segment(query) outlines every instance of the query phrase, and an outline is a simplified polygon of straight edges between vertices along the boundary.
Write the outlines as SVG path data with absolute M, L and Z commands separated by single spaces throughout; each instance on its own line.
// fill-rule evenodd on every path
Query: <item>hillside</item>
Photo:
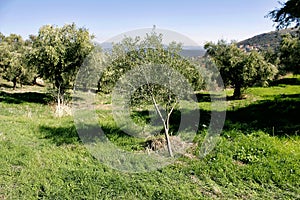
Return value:
M 260 34 L 245 40 L 241 41 L 237 43 L 240 48 L 243 48 L 247 50 L 248 51 L 253 49 L 262 50 L 266 50 L 270 48 L 275 50 L 276 49 L 278 48 L 282 39 L 282 35 L 289 33 L 294 34 L 296 33 L 297 29 L 293 29 L 289 28 L 291 29 L 286 29 L 278 31 L 273 31 L 266 33 Z

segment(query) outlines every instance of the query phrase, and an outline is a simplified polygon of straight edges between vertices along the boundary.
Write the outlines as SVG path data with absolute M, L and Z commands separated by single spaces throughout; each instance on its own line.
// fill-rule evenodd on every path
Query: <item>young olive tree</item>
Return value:
M 234 91 L 233 98 L 238 99 L 242 98 L 242 89 L 255 85 L 267 85 L 268 81 L 273 79 L 278 71 L 276 67 L 272 64 L 266 61 L 263 56 L 259 53 L 255 51 L 251 51 L 250 53 L 245 52 L 237 47 L 237 45 L 233 43 L 231 44 L 227 44 L 226 41 L 220 40 L 217 44 L 211 43 L 204 44 L 208 54 L 213 60 L 216 64 L 219 70 L 225 85 L 234 87 Z
M 186 90 L 182 86 L 182 80 L 175 74 L 180 74 L 196 89 L 202 88 L 203 84 L 203 80 L 198 70 L 187 60 L 180 56 L 181 44 L 173 42 L 168 45 L 162 44 L 162 35 L 158 34 L 153 31 L 144 38 L 137 37 L 133 38 L 128 37 L 119 43 L 113 45 L 112 53 L 109 60 L 111 60 L 98 83 L 98 91 L 106 93 L 114 92 L 116 83 L 121 79 L 123 85 L 128 85 L 128 88 L 123 90 L 132 90 L 131 99 L 131 105 L 135 106 L 138 105 L 152 104 L 163 126 L 164 134 L 169 155 L 173 158 L 173 154 L 170 137 L 170 119 L 172 114 L 178 105 L 180 99 L 184 98 L 182 93 Z M 131 73 L 129 78 L 121 77 L 128 72 Z M 139 87 L 130 89 L 131 85 L 139 85 Z M 120 92 L 122 95 L 122 88 Z
M 38 34 L 33 43 L 33 50 L 30 57 L 30 60 L 33 65 L 37 66 L 39 75 L 45 79 L 49 80 L 53 85 L 55 89 L 57 104 L 57 113 L 60 117 L 63 113 L 63 106 L 67 104 L 65 97 L 67 90 L 72 88 L 78 71 L 86 56 L 90 53 L 94 46 L 91 40 L 93 36 L 89 34 L 88 30 L 84 28 L 77 28 L 75 24 L 68 24 L 61 27 L 46 25 L 40 28 Z

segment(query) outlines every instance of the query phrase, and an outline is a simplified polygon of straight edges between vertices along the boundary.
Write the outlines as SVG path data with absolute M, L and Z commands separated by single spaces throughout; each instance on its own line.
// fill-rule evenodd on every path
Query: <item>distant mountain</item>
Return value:
M 113 45 L 111 44 L 113 43 L 107 42 L 102 42 L 104 43 L 100 43 L 100 47 L 101 45 L 102 49 L 107 50 L 111 50 Z
M 289 33 L 294 34 L 296 33 L 297 29 L 293 29 L 289 28 L 291 29 L 286 29 L 278 31 L 274 31 L 257 35 L 248 39 L 238 42 L 237 44 L 239 47 L 244 49 L 248 51 L 253 50 L 265 50 L 269 49 L 269 48 L 274 50 L 278 49 L 279 46 L 282 39 L 282 35 Z
M 200 46 L 183 46 L 182 50 L 180 54 L 181 56 L 186 57 L 200 57 L 204 56 L 206 52 L 204 48 Z
M 184 57 L 202 57 L 205 53 L 206 52 L 202 46 L 183 46 L 180 55 Z M 101 43 L 100 46 L 106 51 L 111 51 L 113 45 L 111 44 L 113 43 L 105 42 L 103 43 Z M 167 46 L 166 44 L 165 46 Z

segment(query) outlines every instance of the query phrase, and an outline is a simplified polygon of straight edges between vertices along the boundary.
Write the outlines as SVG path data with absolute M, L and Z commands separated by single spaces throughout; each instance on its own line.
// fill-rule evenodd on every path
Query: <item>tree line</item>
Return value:
M 58 104 L 64 104 L 64 97 L 68 89 L 72 88 L 77 73 L 84 60 L 94 49 L 99 47 L 94 44 L 92 40 L 95 37 L 85 28 L 79 28 L 74 23 L 59 27 L 52 25 L 46 25 L 40 28 L 37 35 L 30 35 L 28 39 L 24 40 L 20 35 L 12 34 L 6 36 L 0 33 L 0 75 L 5 79 L 12 82 L 15 89 L 18 82 L 22 85 L 32 83 L 37 77 L 41 77 L 50 82 L 56 90 L 56 98 Z M 226 86 L 230 86 L 234 88 L 234 98 L 241 98 L 243 88 L 255 85 L 267 85 L 267 83 L 275 78 L 278 72 L 282 74 L 287 72 L 300 73 L 300 44 L 299 33 L 293 36 L 288 34 L 283 37 L 278 52 L 245 52 L 237 47 L 235 43 L 221 40 L 215 44 L 210 42 L 204 45 L 207 51 L 207 57 L 211 58 L 218 68 Z M 125 38 L 121 43 L 114 45 L 112 52 L 124 52 L 134 48 L 134 51 L 127 52 L 126 56 L 119 57 L 111 62 L 109 68 L 110 72 L 98 82 L 98 91 L 107 92 L 122 73 L 144 62 L 160 63 L 171 63 L 179 71 L 183 74 L 199 88 L 203 83 L 200 76 L 195 70 L 190 62 L 183 58 L 178 54 L 182 49 L 181 45 L 176 43 L 170 44 L 166 49 L 161 40 L 162 36 L 152 35 L 142 40 L 135 42 L 136 38 Z M 279 30 L 290 26 L 299 27 L 299 0 L 290 0 L 282 4 L 282 8 L 271 11 L 268 16 L 276 23 Z

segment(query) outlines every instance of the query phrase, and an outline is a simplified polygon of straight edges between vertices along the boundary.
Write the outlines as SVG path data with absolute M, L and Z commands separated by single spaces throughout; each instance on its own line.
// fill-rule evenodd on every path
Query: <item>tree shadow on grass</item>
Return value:
M 211 102 L 211 95 L 209 94 L 197 93 L 195 94 L 198 101 L 199 102 Z
M 197 102 L 202 103 L 200 102 L 205 102 L 220 101 L 224 101 L 229 98 L 232 98 L 227 96 L 226 98 L 221 96 L 217 94 L 210 94 L 196 93 Z
M 39 129 L 43 136 L 43 139 L 47 139 L 58 146 L 65 144 L 75 144 L 79 142 L 80 142 L 80 140 L 78 134 L 74 125 L 63 127 L 59 127 L 43 126 L 45 125 L 41 126 L 40 125 Z
M 181 109 L 183 110 L 174 109 L 170 117 L 170 130 L 169 130 L 172 135 L 176 135 L 177 134 L 179 130 L 192 131 L 198 130 L 198 131 L 202 130 L 208 126 L 210 122 L 211 118 L 211 112 L 209 111 L 200 109 L 200 119 L 196 119 L 195 116 L 199 116 L 194 112 L 199 112 L 199 110 L 195 110 Z M 143 119 L 145 119 L 148 124 L 150 121 L 149 111 L 134 111 L 133 114 L 135 117 L 139 117 Z M 152 121 L 151 125 L 153 126 L 160 127 L 160 132 L 156 133 L 159 134 L 163 134 L 164 130 L 163 123 L 159 116 L 158 115 L 155 117 L 155 121 Z M 184 120 L 186 121 L 181 121 Z
M 292 95 L 278 95 L 272 100 L 264 100 L 258 101 L 246 107 L 227 111 L 224 130 L 232 130 L 237 129 L 246 134 L 250 133 L 254 131 L 261 130 L 274 136 L 297 135 L 300 131 L 300 119 L 299 115 L 300 107 L 300 94 L 294 94 Z M 100 127 L 98 126 L 92 127 L 94 126 L 87 127 L 86 129 L 76 130 L 75 125 L 73 125 L 62 127 L 40 126 L 40 131 L 43 135 L 45 139 L 49 139 L 57 145 L 70 144 L 74 144 L 80 142 L 81 139 L 79 138 L 78 133 L 86 135 L 84 142 L 92 142 L 98 139 L 102 139 L 99 136 L 99 132 L 103 131 L 108 139 L 112 141 L 116 141 L 118 143 L 134 143 L 134 137 L 127 134 L 115 125 L 105 124 Z M 198 130 L 200 131 L 208 126 L 211 119 L 211 111 L 200 110 L 200 121 L 198 125 Z M 181 118 L 182 112 L 175 110 L 170 119 L 171 131 L 175 133 L 178 130 Z M 149 111 L 136 111 L 135 115 L 143 118 L 148 119 Z M 204 127 L 201 125 L 207 125 Z
M 128 138 L 132 137 L 132 136 L 128 134 L 123 131 L 118 127 L 113 125 L 104 124 L 104 125 L 99 126 L 106 136 L 107 138 L 113 140 L 117 138 Z
M 245 133 L 250 133 L 254 130 L 261 130 L 266 132 L 272 135 L 280 136 L 291 135 L 297 135 L 300 131 L 300 119 L 299 115 L 300 107 L 300 94 L 295 94 L 291 95 L 281 95 L 275 96 L 274 100 L 262 100 L 252 104 L 246 107 L 235 110 L 227 111 L 227 117 L 224 129 L 231 130 L 236 128 L 241 130 Z
M 284 79 L 280 79 L 275 81 L 271 83 L 271 86 L 288 85 L 300 85 L 300 79 L 298 78 L 282 78 Z
M 8 83 L 0 83 L 0 88 L 13 88 L 13 85 Z
M 50 97 L 48 94 L 36 92 L 32 92 L 16 93 L 12 93 L 1 91 L 0 92 L 0 102 L 3 102 L 11 104 L 15 104 L 30 103 L 34 103 L 47 104 L 50 98 Z
M 111 141 L 113 141 L 131 138 L 133 137 L 120 130 L 118 127 L 106 125 L 87 125 L 83 128 L 76 128 L 75 124 L 63 127 L 53 127 L 44 125 L 39 127 L 39 129 L 42 134 L 42 138 L 52 141 L 50 142 L 59 146 L 67 144 L 77 144 L 82 142 L 86 144 L 93 143 L 101 141 L 105 141 L 108 139 Z

